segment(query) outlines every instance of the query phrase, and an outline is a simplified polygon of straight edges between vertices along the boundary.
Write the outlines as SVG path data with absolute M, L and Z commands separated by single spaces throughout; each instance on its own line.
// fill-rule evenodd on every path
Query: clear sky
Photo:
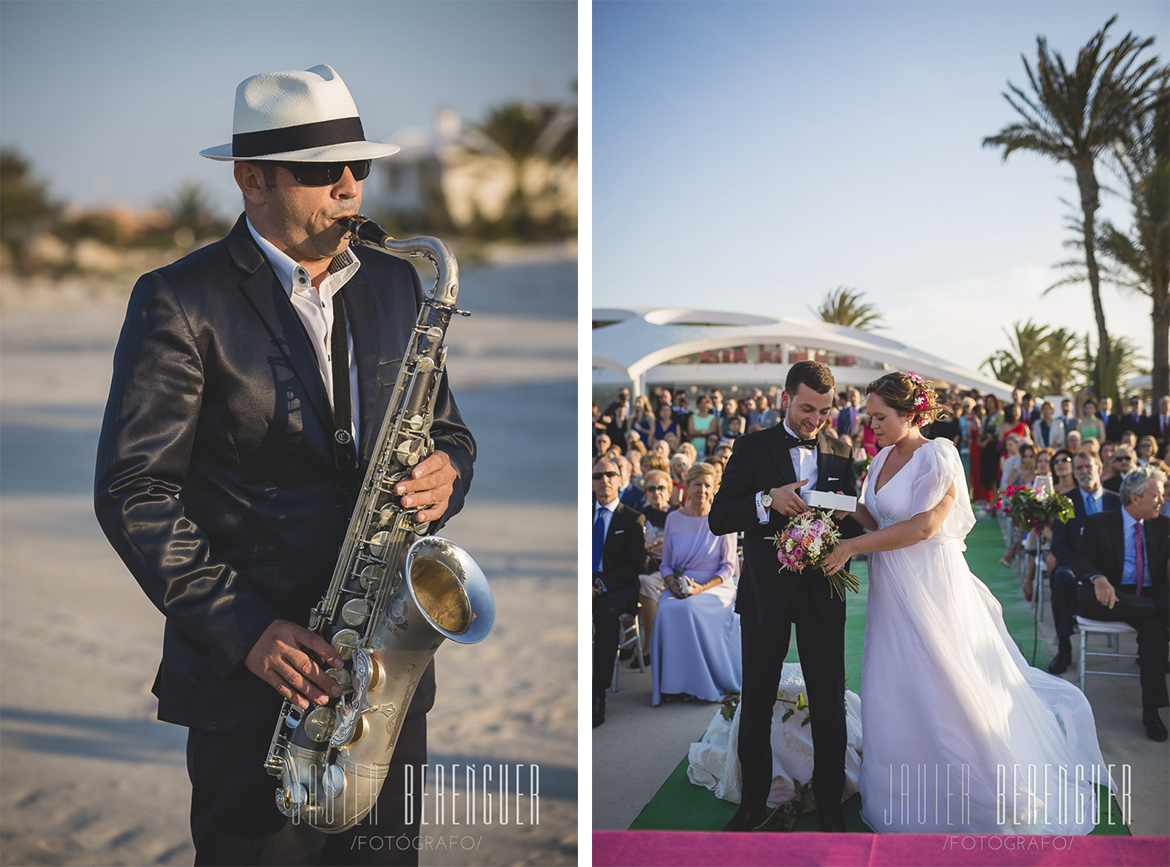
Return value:
M 1052 267 L 1074 253 L 1062 246 L 1075 192 L 1070 168 L 1019 151 L 1003 163 L 1000 152 L 980 142 L 1018 118 L 1002 96 L 1008 81 L 1027 88 L 1021 54 L 1035 59 L 1037 34 L 1073 64 L 1078 49 L 1115 13 L 1114 40 L 1129 31 L 1157 39 L 1150 53 L 1170 62 L 1170 15 L 1165 0 L 1149 2 L 978 2 L 598 2 L 593 6 L 593 302 L 595 306 L 681 306 L 813 318 L 809 309 L 839 284 L 858 289 L 885 314 L 883 334 L 972 368 L 1008 342 L 1000 329 L 1030 317 L 1039 323 L 1095 331 L 1088 285 L 1041 292 L 1062 275 Z M 1150 364 L 1149 301 L 1104 289 L 1108 329 L 1135 339 Z M 1105 198 L 1104 213 L 1120 226 L 1130 225 L 1124 201 Z M 1117 183 L 1103 168 L 1098 181 Z
M 384 140 L 405 127 L 430 128 L 436 109 L 446 104 L 458 109 L 467 124 L 477 122 L 496 104 L 519 99 L 574 101 L 577 72 L 577 5 L 572 2 L 255 2 L 143 2 L 4 0 L 0 4 L 0 144 L 21 150 L 58 199 L 94 203 L 121 201 L 142 205 L 156 204 L 188 180 L 207 185 L 227 217 L 238 212 L 239 198 L 228 166 L 199 157 L 198 150 L 231 141 L 235 87 L 243 78 L 261 72 L 331 64 L 346 82 L 360 110 L 367 137 Z

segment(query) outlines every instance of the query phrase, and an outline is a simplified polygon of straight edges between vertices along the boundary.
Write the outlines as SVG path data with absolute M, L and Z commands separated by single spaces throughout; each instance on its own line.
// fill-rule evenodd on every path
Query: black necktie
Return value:
M 345 309 L 342 293 L 339 289 L 332 297 L 334 318 L 331 339 L 334 435 L 335 447 L 340 466 L 353 468 L 357 466 L 355 446 L 351 432 L 352 416 L 350 389 L 348 339 Z
M 812 449 L 816 448 L 817 442 L 817 438 L 801 439 L 791 434 L 785 429 L 784 432 L 784 440 L 786 448 L 793 448 L 798 447 Z

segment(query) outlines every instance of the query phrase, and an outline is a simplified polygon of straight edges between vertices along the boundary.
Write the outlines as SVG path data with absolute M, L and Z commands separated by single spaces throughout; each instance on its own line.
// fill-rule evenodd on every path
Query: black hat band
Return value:
M 322 121 L 271 130 L 234 134 L 232 141 L 232 157 L 239 159 L 304 150 L 334 145 L 366 141 L 359 116 Z

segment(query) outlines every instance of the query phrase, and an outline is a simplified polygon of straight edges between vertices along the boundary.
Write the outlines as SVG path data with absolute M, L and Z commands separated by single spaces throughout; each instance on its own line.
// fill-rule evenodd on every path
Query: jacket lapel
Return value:
M 782 424 L 778 424 L 774 427 L 769 429 L 768 448 L 780 471 L 783 484 L 791 484 L 797 480 L 789 449 L 785 447 L 784 436 L 784 429 Z
M 348 316 L 349 329 L 352 336 L 355 361 L 358 373 L 358 391 L 360 412 L 359 453 L 364 456 L 373 446 L 373 439 L 382 420 L 375 418 L 378 393 L 377 383 L 378 339 L 379 332 L 375 307 L 368 282 L 360 268 L 342 289 Z
M 332 430 L 332 414 L 314 349 L 284 289 L 253 239 L 245 223 L 245 219 L 242 215 L 228 236 L 227 245 L 232 258 L 245 275 L 238 284 L 242 292 L 264 324 L 294 372 L 304 385 L 309 403 L 327 430 Z

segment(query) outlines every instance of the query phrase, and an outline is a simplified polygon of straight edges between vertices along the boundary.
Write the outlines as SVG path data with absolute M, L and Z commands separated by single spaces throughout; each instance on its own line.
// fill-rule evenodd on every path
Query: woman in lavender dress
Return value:
M 666 589 L 662 592 L 654 625 L 651 655 L 653 682 L 653 705 L 659 704 L 663 694 L 686 694 L 708 701 L 719 701 L 724 690 L 739 691 L 742 677 L 739 617 L 734 610 L 737 557 L 734 534 L 715 537 L 710 531 L 707 518 L 717 484 L 716 470 L 707 463 L 696 463 L 686 474 L 687 501 L 685 507 L 666 516 L 661 571 Z

